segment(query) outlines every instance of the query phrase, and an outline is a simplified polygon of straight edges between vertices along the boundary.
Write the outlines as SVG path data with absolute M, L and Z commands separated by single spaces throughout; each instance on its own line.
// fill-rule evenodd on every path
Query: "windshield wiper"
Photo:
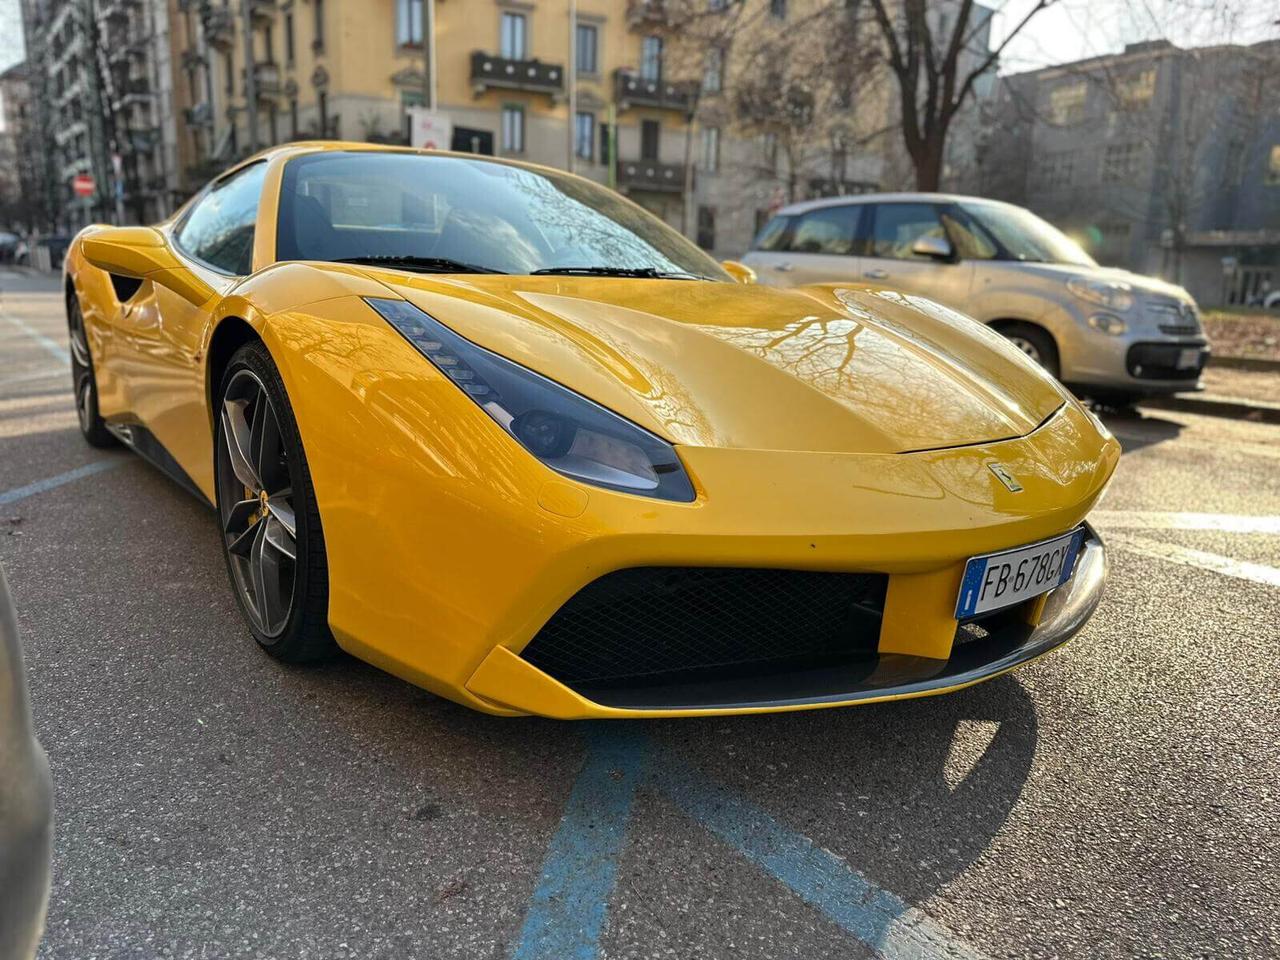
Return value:
M 662 279 L 705 280 L 710 278 L 682 271 L 662 271 L 652 267 L 570 266 L 561 266 L 540 269 L 532 271 L 532 275 L 568 275 L 620 277 L 629 278 Z
M 504 274 L 504 271 L 447 258 L 404 255 L 369 255 L 337 259 L 332 262 L 391 267 L 426 273 L 467 273 Z

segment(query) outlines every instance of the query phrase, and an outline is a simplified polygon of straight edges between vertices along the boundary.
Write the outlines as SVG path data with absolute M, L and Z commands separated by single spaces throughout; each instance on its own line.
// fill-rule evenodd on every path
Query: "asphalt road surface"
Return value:
M 349 658 L 306 670 L 277 664 L 255 649 L 232 601 L 212 513 L 136 457 L 87 448 L 75 428 L 60 299 L 44 284 L 0 268 L 0 557 L 19 608 L 39 734 L 52 762 L 58 818 L 53 888 L 43 958 L 187 957 L 542 958 L 1257 957 L 1280 953 L 1280 427 L 1160 412 L 1111 422 L 1127 453 L 1096 521 L 1112 547 L 1110 586 L 1097 616 L 1069 646 L 1019 672 L 947 697 L 805 714 L 624 724 L 581 724 L 488 718 L 436 698 Z

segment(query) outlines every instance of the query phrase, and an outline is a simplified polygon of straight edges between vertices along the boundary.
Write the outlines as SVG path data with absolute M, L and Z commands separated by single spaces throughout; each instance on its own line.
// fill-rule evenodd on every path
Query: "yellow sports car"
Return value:
M 999 335 L 938 304 L 885 289 L 834 284 L 781 291 L 754 285 L 746 267 L 717 263 L 661 221 L 605 187 L 557 171 L 503 160 L 343 143 L 298 143 L 270 150 L 229 170 L 158 227 L 86 227 L 66 257 L 66 297 L 80 428 L 92 445 L 123 441 L 217 509 L 232 588 L 258 645 L 283 661 L 313 660 L 340 648 L 437 693 L 486 712 L 571 718 L 688 715 L 805 709 L 942 693 L 989 678 L 1054 648 L 1080 628 L 1097 604 L 1106 570 L 1102 543 L 1083 520 L 1111 478 L 1120 448 L 1095 418 Z

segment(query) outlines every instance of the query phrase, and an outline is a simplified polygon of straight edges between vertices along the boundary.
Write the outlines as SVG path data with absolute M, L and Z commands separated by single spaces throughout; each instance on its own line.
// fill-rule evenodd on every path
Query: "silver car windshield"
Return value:
M 1012 205 L 976 202 L 963 202 L 958 205 L 983 228 L 1002 249 L 1003 258 L 1029 262 L 1040 262 L 1066 264 L 1081 266 L 1097 266 L 1096 262 L 1076 243 L 1056 228 L 1029 211 Z

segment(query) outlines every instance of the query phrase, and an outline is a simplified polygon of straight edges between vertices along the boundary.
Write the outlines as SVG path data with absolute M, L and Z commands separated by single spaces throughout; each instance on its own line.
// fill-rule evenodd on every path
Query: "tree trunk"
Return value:
M 912 157 L 916 174 L 916 187 L 919 192 L 937 192 L 940 188 L 943 167 L 944 143 L 944 134 L 933 136 L 922 141 Z

